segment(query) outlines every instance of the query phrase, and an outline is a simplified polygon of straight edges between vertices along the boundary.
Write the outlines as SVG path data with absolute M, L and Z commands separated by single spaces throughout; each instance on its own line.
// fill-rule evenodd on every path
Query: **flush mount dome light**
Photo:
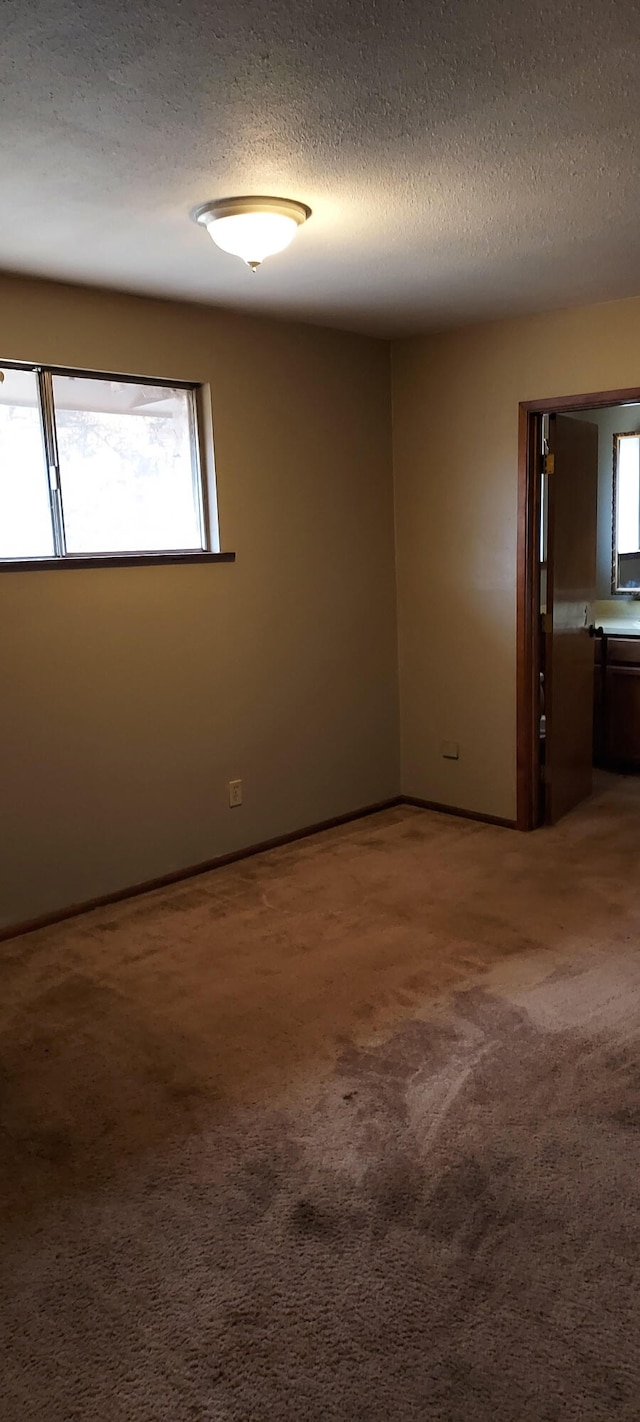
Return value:
M 311 209 L 301 202 L 279 198 L 249 196 L 217 200 L 197 208 L 193 214 L 194 219 L 205 227 L 212 239 L 222 250 L 240 257 L 254 272 L 265 258 L 282 250 L 290 244 L 297 230 L 311 215 Z

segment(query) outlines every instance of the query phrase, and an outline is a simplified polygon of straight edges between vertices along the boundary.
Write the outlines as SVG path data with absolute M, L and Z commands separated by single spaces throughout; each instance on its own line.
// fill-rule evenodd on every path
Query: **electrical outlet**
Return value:
M 459 760 L 459 744 L 454 741 L 447 741 L 443 740 L 440 744 L 440 752 L 442 757 L 451 760 Z
M 234 780 L 228 782 L 229 800 L 229 804 L 230 808 L 242 806 L 242 781 L 238 779 Z

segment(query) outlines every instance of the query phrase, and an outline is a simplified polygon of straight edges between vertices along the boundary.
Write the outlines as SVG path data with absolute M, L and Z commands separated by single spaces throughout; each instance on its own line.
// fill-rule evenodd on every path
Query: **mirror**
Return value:
M 612 531 L 612 593 L 640 591 L 640 433 L 615 433 L 613 441 L 613 508 Z

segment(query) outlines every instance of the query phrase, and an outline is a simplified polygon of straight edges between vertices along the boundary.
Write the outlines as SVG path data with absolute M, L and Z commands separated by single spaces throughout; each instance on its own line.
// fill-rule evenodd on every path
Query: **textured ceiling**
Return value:
M 640 8 L 629 0 L 545 0 L 536 6 L 514 0 L 229 0 L 93 0 L 5 0 L 0 41 L 0 268 L 298 317 L 385 335 L 640 293 L 640 111 L 637 74 Z M 314 215 L 287 252 L 271 259 L 255 277 L 189 220 L 191 207 L 210 198 L 246 192 L 267 192 L 303 199 Z

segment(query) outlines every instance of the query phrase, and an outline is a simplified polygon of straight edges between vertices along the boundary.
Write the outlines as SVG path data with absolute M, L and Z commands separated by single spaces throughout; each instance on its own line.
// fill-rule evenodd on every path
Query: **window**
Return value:
M 617 539 L 618 553 L 623 554 L 637 552 L 640 548 L 640 468 L 639 453 L 640 437 L 633 435 L 618 436 L 617 459 Z
M 640 585 L 640 435 L 633 432 L 616 434 L 614 438 L 613 479 L 613 550 L 612 591 L 636 590 Z
M 88 558 L 113 558 L 119 555 L 202 554 L 211 548 L 200 466 L 196 390 L 190 386 L 161 385 L 127 379 L 7 365 L 0 367 L 0 561 L 52 559 L 73 564 Z

